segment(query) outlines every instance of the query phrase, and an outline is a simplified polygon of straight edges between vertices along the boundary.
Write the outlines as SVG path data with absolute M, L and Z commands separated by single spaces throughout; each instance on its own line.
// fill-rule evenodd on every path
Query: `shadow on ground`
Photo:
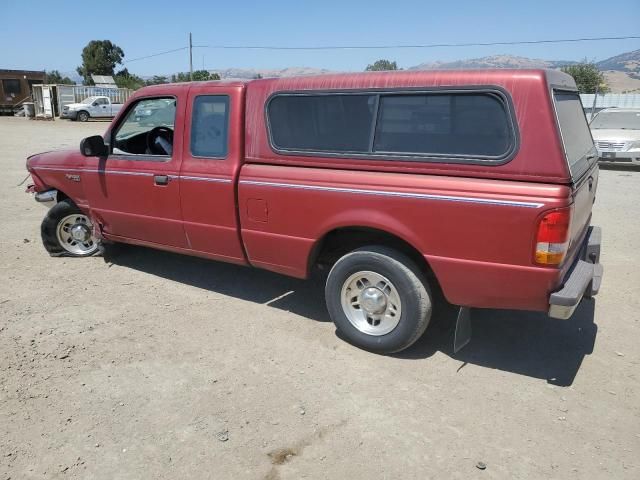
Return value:
M 594 322 L 594 300 L 584 300 L 571 319 L 566 321 L 551 319 L 543 313 L 493 310 L 472 310 L 472 341 L 458 353 L 453 354 L 453 337 L 457 308 L 447 304 L 439 304 L 426 334 L 410 348 L 393 356 L 409 360 L 426 358 L 440 351 L 461 362 L 461 369 L 467 363 L 547 380 L 551 385 L 571 386 L 585 355 L 592 353 L 598 326 Z M 316 278 L 306 281 L 294 279 L 269 272 L 139 247 L 119 246 L 106 252 L 105 261 L 199 288 L 291 312 L 305 318 L 323 322 L 331 321 L 324 303 L 324 284 L 322 279 Z

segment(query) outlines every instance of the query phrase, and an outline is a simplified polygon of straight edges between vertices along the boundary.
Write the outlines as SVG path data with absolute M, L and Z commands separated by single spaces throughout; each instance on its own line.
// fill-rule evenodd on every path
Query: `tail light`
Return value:
M 535 263 L 547 266 L 557 266 L 562 263 L 567 253 L 569 245 L 571 214 L 571 207 L 551 211 L 540 220 L 537 232 L 535 252 Z

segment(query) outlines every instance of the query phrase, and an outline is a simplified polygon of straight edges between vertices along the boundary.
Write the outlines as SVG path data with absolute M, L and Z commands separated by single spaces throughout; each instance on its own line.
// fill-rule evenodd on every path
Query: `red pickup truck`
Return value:
M 84 138 L 78 151 L 56 151 L 30 156 L 27 163 L 37 201 L 52 205 L 40 228 L 45 248 L 53 255 L 87 256 L 97 253 L 101 242 L 124 242 L 262 268 L 304 279 L 318 266 L 328 271 L 325 292 L 328 311 L 343 336 L 360 347 L 379 352 L 395 352 L 412 345 L 426 330 L 432 313 L 432 289 L 439 288 L 448 302 L 459 306 L 457 349 L 469 340 L 469 307 L 544 311 L 554 318 L 569 318 L 582 298 L 596 294 L 601 283 L 600 228 L 589 225 L 598 179 L 597 155 L 573 79 L 563 73 L 549 70 L 486 70 L 482 71 L 378 72 L 233 82 L 198 82 L 145 87 L 134 94 L 103 135 Z M 137 112 L 150 110 L 155 114 L 142 122 Z

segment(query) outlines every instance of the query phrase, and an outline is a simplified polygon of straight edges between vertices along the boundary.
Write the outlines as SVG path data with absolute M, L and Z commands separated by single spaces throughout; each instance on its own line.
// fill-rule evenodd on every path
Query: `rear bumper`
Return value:
M 590 227 L 580 254 L 576 262 L 568 272 L 562 283 L 562 288 L 550 294 L 548 315 L 553 318 L 564 319 L 570 318 L 583 298 L 590 298 L 598 293 L 603 275 L 603 268 L 599 261 L 601 246 L 601 228 L 596 226 Z

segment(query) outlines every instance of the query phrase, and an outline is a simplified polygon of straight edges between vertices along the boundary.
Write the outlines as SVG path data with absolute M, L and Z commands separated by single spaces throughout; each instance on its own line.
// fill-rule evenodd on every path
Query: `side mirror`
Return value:
M 81 154 L 87 157 L 108 157 L 108 149 L 104 142 L 103 136 L 95 135 L 83 139 L 80 144 L 80 148 Z

